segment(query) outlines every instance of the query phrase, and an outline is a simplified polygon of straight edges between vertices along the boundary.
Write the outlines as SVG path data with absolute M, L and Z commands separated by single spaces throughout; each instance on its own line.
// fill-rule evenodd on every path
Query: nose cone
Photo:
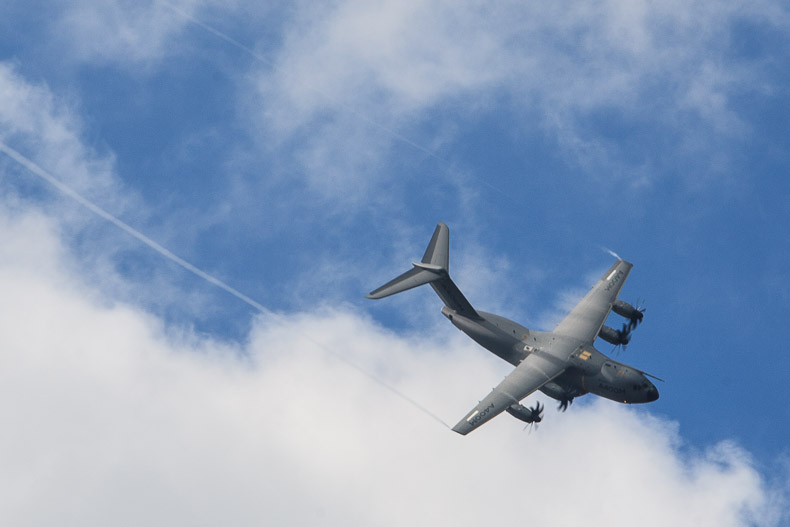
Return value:
M 656 387 L 655 386 L 651 386 L 648 390 L 646 394 L 646 402 L 651 402 L 656 401 L 659 397 L 659 393 Z

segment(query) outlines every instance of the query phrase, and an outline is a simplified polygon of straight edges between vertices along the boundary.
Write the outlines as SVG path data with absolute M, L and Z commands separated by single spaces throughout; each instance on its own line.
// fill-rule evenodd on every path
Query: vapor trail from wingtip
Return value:
M 73 199 L 81 205 L 103 219 L 111 223 L 169 260 L 206 281 L 218 287 L 266 315 L 284 325 L 286 321 L 285 317 L 268 309 L 248 296 L 178 256 L 150 238 L 92 202 L 64 183 L 60 181 L 23 154 L 0 141 L 0 150 L 30 172 L 54 187 L 63 194 Z M 324 344 L 313 339 L 309 335 L 299 334 L 297 335 L 314 344 L 324 351 L 357 371 L 375 383 L 386 389 L 433 419 L 447 427 L 451 428 L 448 424 L 432 412 L 388 383 Z
M 603 246 L 600 247 L 600 248 L 612 256 L 619 260 L 622 260 L 622 258 L 616 253 L 610 249 L 607 248 Z

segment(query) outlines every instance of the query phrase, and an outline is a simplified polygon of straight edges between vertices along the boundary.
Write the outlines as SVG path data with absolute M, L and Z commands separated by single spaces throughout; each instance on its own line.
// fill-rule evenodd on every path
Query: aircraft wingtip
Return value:
M 453 427 L 452 430 L 453 431 L 463 436 L 467 435 L 467 434 L 473 429 L 467 426 L 462 426 L 466 423 L 462 422 Z

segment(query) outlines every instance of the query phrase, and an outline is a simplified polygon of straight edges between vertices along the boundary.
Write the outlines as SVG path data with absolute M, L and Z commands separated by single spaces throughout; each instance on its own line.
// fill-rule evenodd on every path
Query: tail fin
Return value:
M 443 222 L 439 222 L 434 232 L 427 248 L 421 261 L 423 263 L 438 266 L 449 273 L 449 228 Z
M 478 314 L 449 277 L 449 229 L 443 222 L 439 222 L 434 232 L 430 242 L 420 263 L 413 263 L 413 268 L 371 292 L 366 297 L 372 299 L 379 299 L 414 288 L 418 286 L 430 283 L 432 287 L 448 307 L 460 315 L 472 318 L 480 318 Z

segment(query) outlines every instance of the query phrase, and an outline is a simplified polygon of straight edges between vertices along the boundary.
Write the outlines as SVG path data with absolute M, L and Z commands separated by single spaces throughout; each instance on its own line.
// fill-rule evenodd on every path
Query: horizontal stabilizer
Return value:
M 379 299 L 422 285 L 441 279 L 443 274 L 434 270 L 418 267 L 416 266 L 368 294 L 365 298 L 374 299 Z

